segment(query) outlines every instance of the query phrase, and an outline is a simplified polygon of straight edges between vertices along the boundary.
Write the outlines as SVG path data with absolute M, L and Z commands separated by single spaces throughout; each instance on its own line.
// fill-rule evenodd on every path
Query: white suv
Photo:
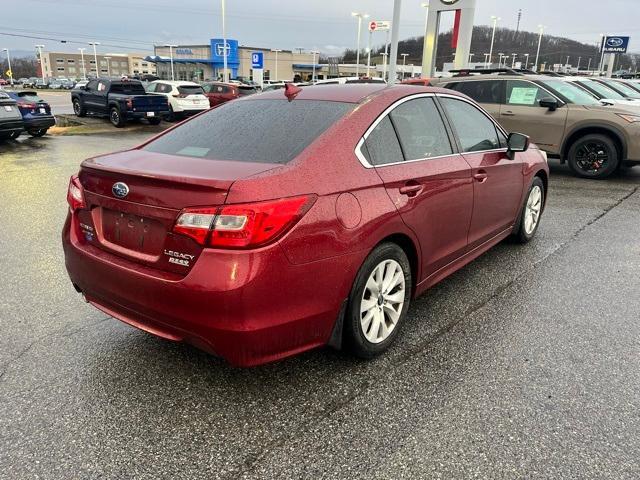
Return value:
M 169 118 L 171 120 L 188 115 L 197 113 L 210 107 L 208 98 L 205 95 L 202 86 L 196 83 L 187 81 L 173 81 L 157 80 L 150 83 L 146 89 L 148 93 L 158 95 L 163 95 L 167 97 L 170 111 Z

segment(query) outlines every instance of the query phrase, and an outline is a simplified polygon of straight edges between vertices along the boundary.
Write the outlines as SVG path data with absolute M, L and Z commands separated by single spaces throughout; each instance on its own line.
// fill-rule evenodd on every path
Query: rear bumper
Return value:
M 149 116 L 147 111 L 130 111 L 128 110 L 126 114 L 126 118 L 130 120 L 131 119 L 160 118 L 169 112 L 168 108 L 164 110 L 153 110 L 153 115 Z
M 205 249 L 187 276 L 180 278 L 150 269 L 107 253 L 80 239 L 69 216 L 62 233 L 66 267 L 72 282 L 94 306 L 122 321 L 158 336 L 171 340 L 188 342 L 221 357 L 236 366 L 252 366 L 273 361 L 326 344 L 329 339 L 343 300 L 347 297 L 361 260 L 360 254 L 351 254 L 303 265 L 291 265 L 279 244 L 254 251 L 229 251 Z
M 0 133 L 8 133 L 19 132 L 24 129 L 24 122 L 20 119 L 21 120 L 0 121 Z
M 49 128 L 56 125 L 55 119 L 53 115 L 49 115 L 47 116 L 27 118 L 24 119 L 24 127 L 26 130 L 33 129 Z

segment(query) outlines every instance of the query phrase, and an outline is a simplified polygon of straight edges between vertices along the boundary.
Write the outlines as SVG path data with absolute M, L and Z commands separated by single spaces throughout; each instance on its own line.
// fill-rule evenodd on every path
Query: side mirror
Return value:
M 508 145 L 507 154 L 508 158 L 513 160 L 515 157 L 515 153 L 520 152 L 524 152 L 528 150 L 530 143 L 530 138 L 524 134 L 518 133 L 510 133 L 507 140 L 507 147 Z
M 551 111 L 555 111 L 559 106 L 558 100 L 556 98 L 550 97 L 545 97 L 539 101 L 540 106 L 546 108 L 547 108 Z

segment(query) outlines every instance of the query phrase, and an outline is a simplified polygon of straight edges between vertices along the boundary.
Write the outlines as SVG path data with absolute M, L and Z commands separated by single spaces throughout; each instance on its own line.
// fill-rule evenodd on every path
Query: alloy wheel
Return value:
M 375 267 L 367 280 L 360 304 L 360 325 L 364 336 L 369 342 L 377 344 L 386 340 L 395 328 L 400 317 L 405 302 L 405 274 L 400 264 L 394 260 L 384 260 Z
M 610 161 L 611 153 L 606 144 L 596 141 L 588 141 L 579 146 L 576 152 L 576 164 L 579 169 L 588 174 L 595 174 L 606 168 Z
M 542 202 L 542 190 L 538 185 L 534 185 L 529 194 L 525 208 L 524 227 L 525 232 L 527 235 L 531 235 L 535 229 L 539 221 Z

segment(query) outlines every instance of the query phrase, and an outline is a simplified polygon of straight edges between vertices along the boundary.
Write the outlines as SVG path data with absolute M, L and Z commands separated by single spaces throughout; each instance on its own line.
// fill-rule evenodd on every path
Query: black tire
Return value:
M 109 117 L 110 120 L 113 125 L 118 128 L 122 128 L 125 125 L 126 121 L 121 114 L 120 110 L 118 107 L 114 106 L 110 108 Z
M 512 235 L 516 241 L 523 244 L 529 242 L 535 235 L 539 227 L 542 214 L 545 203 L 546 193 L 544 184 L 540 177 L 535 176 L 533 180 L 531 186 L 530 186 L 521 209 L 520 217 L 518 221 L 517 228 Z M 537 207 L 538 209 L 535 226 L 531 229 L 527 221 L 528 210 L 527 206 L 532 198 L 533 193 L 536 188 L 538 188 L 541 194 Z
M 28 131 L 29 135 L 30 135 L 33 137 L 41 137 L 45 135 L 47 133 L 48 129 L 46 128 L 41 128 L 39 129 L 33 129 Z
M 568 164 L 573 173 L 578 176 L 583 178 L 598 179 L 604 179 L 608 177 L 617 170 L 621 162 L 620 158 L 621 154 L 618 150 L 614 142 L 609 136 L 600 134 L 588 134 L 577 139 L 571 146 L 568 152 Z
M 150 125 L 159 125 L 161 121 L 161 118 L 159 117 L 152 117 L 147 119 Z
M 404 251 L 396 243 L 383 243 L 376 247 L 365 260 L 356 277 L 349 296 L 344 322 L 344 331 L 345 347 L 356 356 L 363 358 L 372 358 L 386 351 L 395 340 L 406 317 L 410 302 L 412 287 L 412 276 L 409 261 Z M 404 278 L 404 298 L 399 315 L 394 327 L 385 339 L 377 343 L 372 342 L 364 336 L 373 328 L 373 319 L 369 329 L 366 333 L 361 321 L 366 314 L 361 313 L 361 307 L 366 299 L 364 298 L 367 282 L 378 265 L 388 260 L 393 260 L 401 267 Z M 383 300 L 376 300 L 376 304 L 382 313 L 385 325 L 389 324 L 384 308 L 380 305 Z M 396 294 L 403 290 L 395 290 Z
M 173 122 L 177 120 L 177 117 L 171 105 L 169 105 L 169 111 L 165 116 L 166 121 L 171 122 Z
M 79 117 L 84 117 L 86 114 L 86 108 L 82 102 L 79 99 L 75 98 L 72 103 L 73 105 L 74 113 Z

